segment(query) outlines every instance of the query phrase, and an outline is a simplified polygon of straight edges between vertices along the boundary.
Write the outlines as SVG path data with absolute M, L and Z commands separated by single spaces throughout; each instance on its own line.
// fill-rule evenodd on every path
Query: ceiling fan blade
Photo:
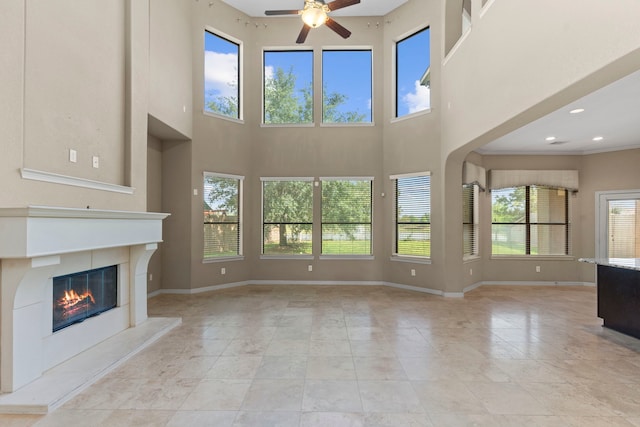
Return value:
M 265 10 L 265 15 L 269 16 L 280 15 L 296 15 L 300 14 L 300 10 L 267 10 L 266 12 Z
M 360 2 L 360 0 L 336 0 L 327 4 L 328 7 L 331 11 L 361 3 Z
M 346 39 L 347 38 L 351 35 L 351 32 L 347 29 L 332 19 L 332 18 L 328 17 L 326 23 L 325 21 L 325 25 L 326 25 L 342 37 Z
M 302 28 L 296 41 L 297 44 L 301 44 L 304 43 L 311 28 L 311 27 L 305 24 L 304 24 L 303 28 Z

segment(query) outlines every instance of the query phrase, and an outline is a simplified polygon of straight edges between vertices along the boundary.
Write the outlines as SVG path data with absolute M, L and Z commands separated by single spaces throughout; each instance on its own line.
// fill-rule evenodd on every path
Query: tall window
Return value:
M 478 185 L 474 184 L 465 184 L 462 188 L 463 220 L 463 257 L 471 257 L 478 254 Z
M 322 178 L 322 247 L 321 254 L 326 255 L 372 255 L 371 239 L 372 221 L 372 178 L 350 178 L 340 179 Z
M 263 120 L 265 124 L 306 124 L 313 123 L 313 51 L 264 51 L 264 80 L 263 84 L 264 94 L 264 111 Z
M 609 200 L 607 208 L 608 238 L 607 237 L 608 251 L 608 257 L 613 258 L 640 258 L 640 199 L 627 199 L 625 200 Z
M 395 180 L 395 246 L 394 255 L 406 256 L 431 257 L 431 228 L 430 195 L 430 175 L 426 173 L 399 175 L 390 177 Z
M 564 189 L 533 186 L 516 187 L 492 190 L 492 255 L 569 255 L 569 203 L 568 192 Z
M 323 123 L 372 123 L 372 50 L 324 50 L 322 56 L 323 108 Z
M 229 40 L 209 31 L 205 31 L 204 90 L 204 111 L 237 119 L 240 117 L 240 44 Z
M 428 27 L 396 43 L 396 118 L 421 111 L 430 109 L 430 31 Z
M 242 254 L 241 239 L 241 194 L 243 177 L 205 172 L 204 177 L 203 205 L 204 217 L 204 259 L 238 256 Z
M 303 179 L 263 178 L 262 186 L 263 210 L 263 255 L 312 255 L 313 192 L 313 178 Z

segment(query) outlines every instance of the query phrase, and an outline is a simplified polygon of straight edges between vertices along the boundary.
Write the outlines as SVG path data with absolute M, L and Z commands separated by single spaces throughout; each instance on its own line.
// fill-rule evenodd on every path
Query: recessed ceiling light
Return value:
M 585 111 L 583 108 L 576 108 L 578 109 L 574 109 L 570 111 L 570 114 L 576 114 L 581 113 Z
M 602 141 L 604 138 L 601 136 L 597 136 L 593 138 L 593 141 Z
M 545 140 L 548 141 L 553 141 L 557 138 L 554 136 L 548 136 L 550 137 L 546 137 Z

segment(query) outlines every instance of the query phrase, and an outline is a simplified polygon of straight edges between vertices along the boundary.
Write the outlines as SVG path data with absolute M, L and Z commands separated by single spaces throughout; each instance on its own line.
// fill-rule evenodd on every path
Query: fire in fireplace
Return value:
M 53 332 L 54 332 L 116 307 L 117 303 L 117 265 L 53 278 Z

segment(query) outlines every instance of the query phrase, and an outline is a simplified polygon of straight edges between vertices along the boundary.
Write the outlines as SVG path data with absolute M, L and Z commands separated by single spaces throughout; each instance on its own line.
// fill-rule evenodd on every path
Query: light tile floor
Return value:
M 596 314 L 596 288 L 576 287 L 482 287 L 466 294 L 463 299 L 447 299 L 431 295 L 383 287 L 251 286 L 190 296 L 163 295 L 149 300 L 149 315 L 183 317 L 182 325 L 48 416 L 0 416 L 2 426 L 368 426 L 640 426 L 640 341 L 603 328 Z

